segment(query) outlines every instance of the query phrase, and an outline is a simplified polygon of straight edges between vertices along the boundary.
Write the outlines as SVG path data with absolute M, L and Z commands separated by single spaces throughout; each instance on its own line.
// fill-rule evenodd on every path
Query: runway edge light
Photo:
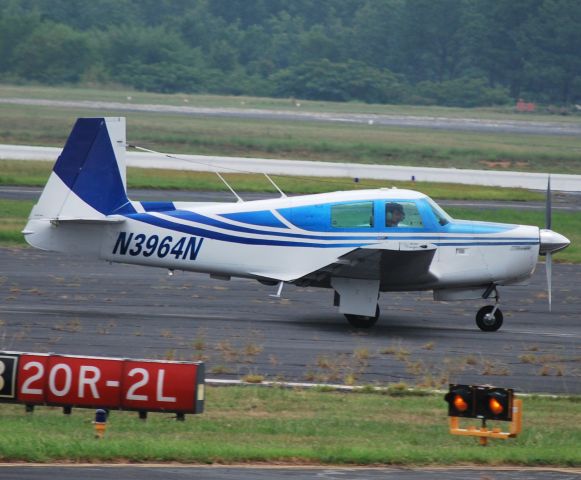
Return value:
M 104 409 L 97 409 L 95 415 L 95 419 L 93 423 L 95 428 L 95 438 L 99 439 L 103 439 L 104 437 L 107 424 L 107 411 Z
M 454 435 L 474 436 L 479 437 L 481 445 L 486 445 L 488 438 L 495 438 L 504 439 L 516 437 L 522 431 L 522 400 L 514 398 L 514 393 L 513 389 L 489 386 L 450 384 L 449 391 L 444 398 L 448 405 L 448 410 L 450 433 Z M 511 421 L 509 432 L 502 432 L 500 428 L 487 428 L 486 420 L 503 421 Z M 479 418 L 482 422 L 480 427 L 471 426 L 467 428 L 460 428 L 459 421 L 461 417 L 468 418 Z
M 449 416 L 458 417 L 475 418 L 475 396 L 474 387 L 467 385 L 457 385 L 451 384 L 449 391 L 445 398 L 449 405 L 448 414 Z
M 475 387 L 476 397 L 476 408 L 477 418 L 481 418 L 490 420 L 511 421 L 513 414 L 513 409 L 514 393 L 512 389 L 488 387 Z

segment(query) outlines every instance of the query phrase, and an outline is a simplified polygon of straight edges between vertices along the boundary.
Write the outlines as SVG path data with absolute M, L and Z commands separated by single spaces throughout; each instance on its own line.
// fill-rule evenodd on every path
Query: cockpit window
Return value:
M 428 202 L 437 221 L 439 225 L 443 226 L 449 223 L 452 219 L 442 208 L 431 199 L 428 199 Z
M 373 227 L 373 202 L 358 202 L 354 203 L 333 205 L 331 208 L 331 226 L 337 228 L 358 228 Z
M 386 203 L 385 207 L 386 227 L 423 228 L 423 223 L 417 206 L 414 202 L 396 201 L 398 202 L 391 201 Z

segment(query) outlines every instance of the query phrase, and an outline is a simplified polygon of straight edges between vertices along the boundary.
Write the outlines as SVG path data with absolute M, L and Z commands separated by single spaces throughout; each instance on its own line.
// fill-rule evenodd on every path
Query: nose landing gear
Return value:
M 497 305 L 488 305 L 483 307 L 477 312 L 476 317 L 476 324 L 482 331 L 489 332 L 497 331 L 501 327 L 503 323 L 503 315 L 501 311 Z
M 482 331 L 489 332 L 497 331 L 503 325 L 503 315 L 501 311 L 498 307 L 499 299 L 499 293 L 495 286 L 491 285 L 487 290 L 483 296 L 484 298 L 488 298 L 493 290 L 495 295 L 495 305 L 487 305 L 478 310 L 476 317 L 476 324 Z

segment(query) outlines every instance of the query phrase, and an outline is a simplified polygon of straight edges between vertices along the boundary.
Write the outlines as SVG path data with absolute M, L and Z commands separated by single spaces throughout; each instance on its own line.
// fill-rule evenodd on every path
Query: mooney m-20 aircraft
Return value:
M 552 253 L 569 245 L 568 238 L 550 230 L 550 213 L 547 230 L 529 226 L 454 220 L 426 195 L 414 191 L 398 189 L 357 190 L 311 195 L 232 203 L 138 202 L 127 198 L 125 156 L 125 118 L 82 118 L 77 121 L 23 232 L 29 244 L 40 249 L 86 255 L 109 261 L 208 273 L 217 278 L 243 277 L 278 286 L 279 297 L 284 283 L 334 289 L 335 304 L 353 327 L 365 328 L 374 325 L 379 316 L 378 300 L 380 292 L 432 290 L 435 300 L 496 299 L 478 311 L 475 322 L 483 331 L 494 331 L 501 327 L 503 317 L 498 305 L 498 286 L 522 282 L 533 274 L 539 253 L 546 254 L 549 268 Z

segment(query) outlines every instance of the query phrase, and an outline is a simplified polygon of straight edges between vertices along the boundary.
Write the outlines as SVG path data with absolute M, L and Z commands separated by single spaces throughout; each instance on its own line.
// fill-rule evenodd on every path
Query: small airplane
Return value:
M 550 308 L 551 254 L 567 247 L 570 243 L 567 238 L 551 230 L 550 181 L 547 193 L 547 229 L 531 226 L 457 220 L 452 218 L 429 197 L 419 192 L 394 188 L 348 191 L 289 197 L 281 192 L 281 198 L 231 203 L 140 202 L 127 199 L 125 153 L 126 149 L 125 118 L 78 118 L 37 204 L 33 208 L 23 233 L 28 243 L 38 249 L 86 255 L 108 261 L 207 273 L 218 279 L 247 278 L 278 287 L 275 296 L 280 297 L 284 283 L 334 289 L 334 304 L 354 328 L 370 328 L 380 317 L 378 302 L 380 292 L 433 291 L 434 300 L 496 299 L 494 303 L 481 307 L 476 316 L 477 326 L 484 331 L 497 331 L 504 322 L 499 303 L 498 286 L 522 283 L 533 274 L 539 253 L 546 256 Z

